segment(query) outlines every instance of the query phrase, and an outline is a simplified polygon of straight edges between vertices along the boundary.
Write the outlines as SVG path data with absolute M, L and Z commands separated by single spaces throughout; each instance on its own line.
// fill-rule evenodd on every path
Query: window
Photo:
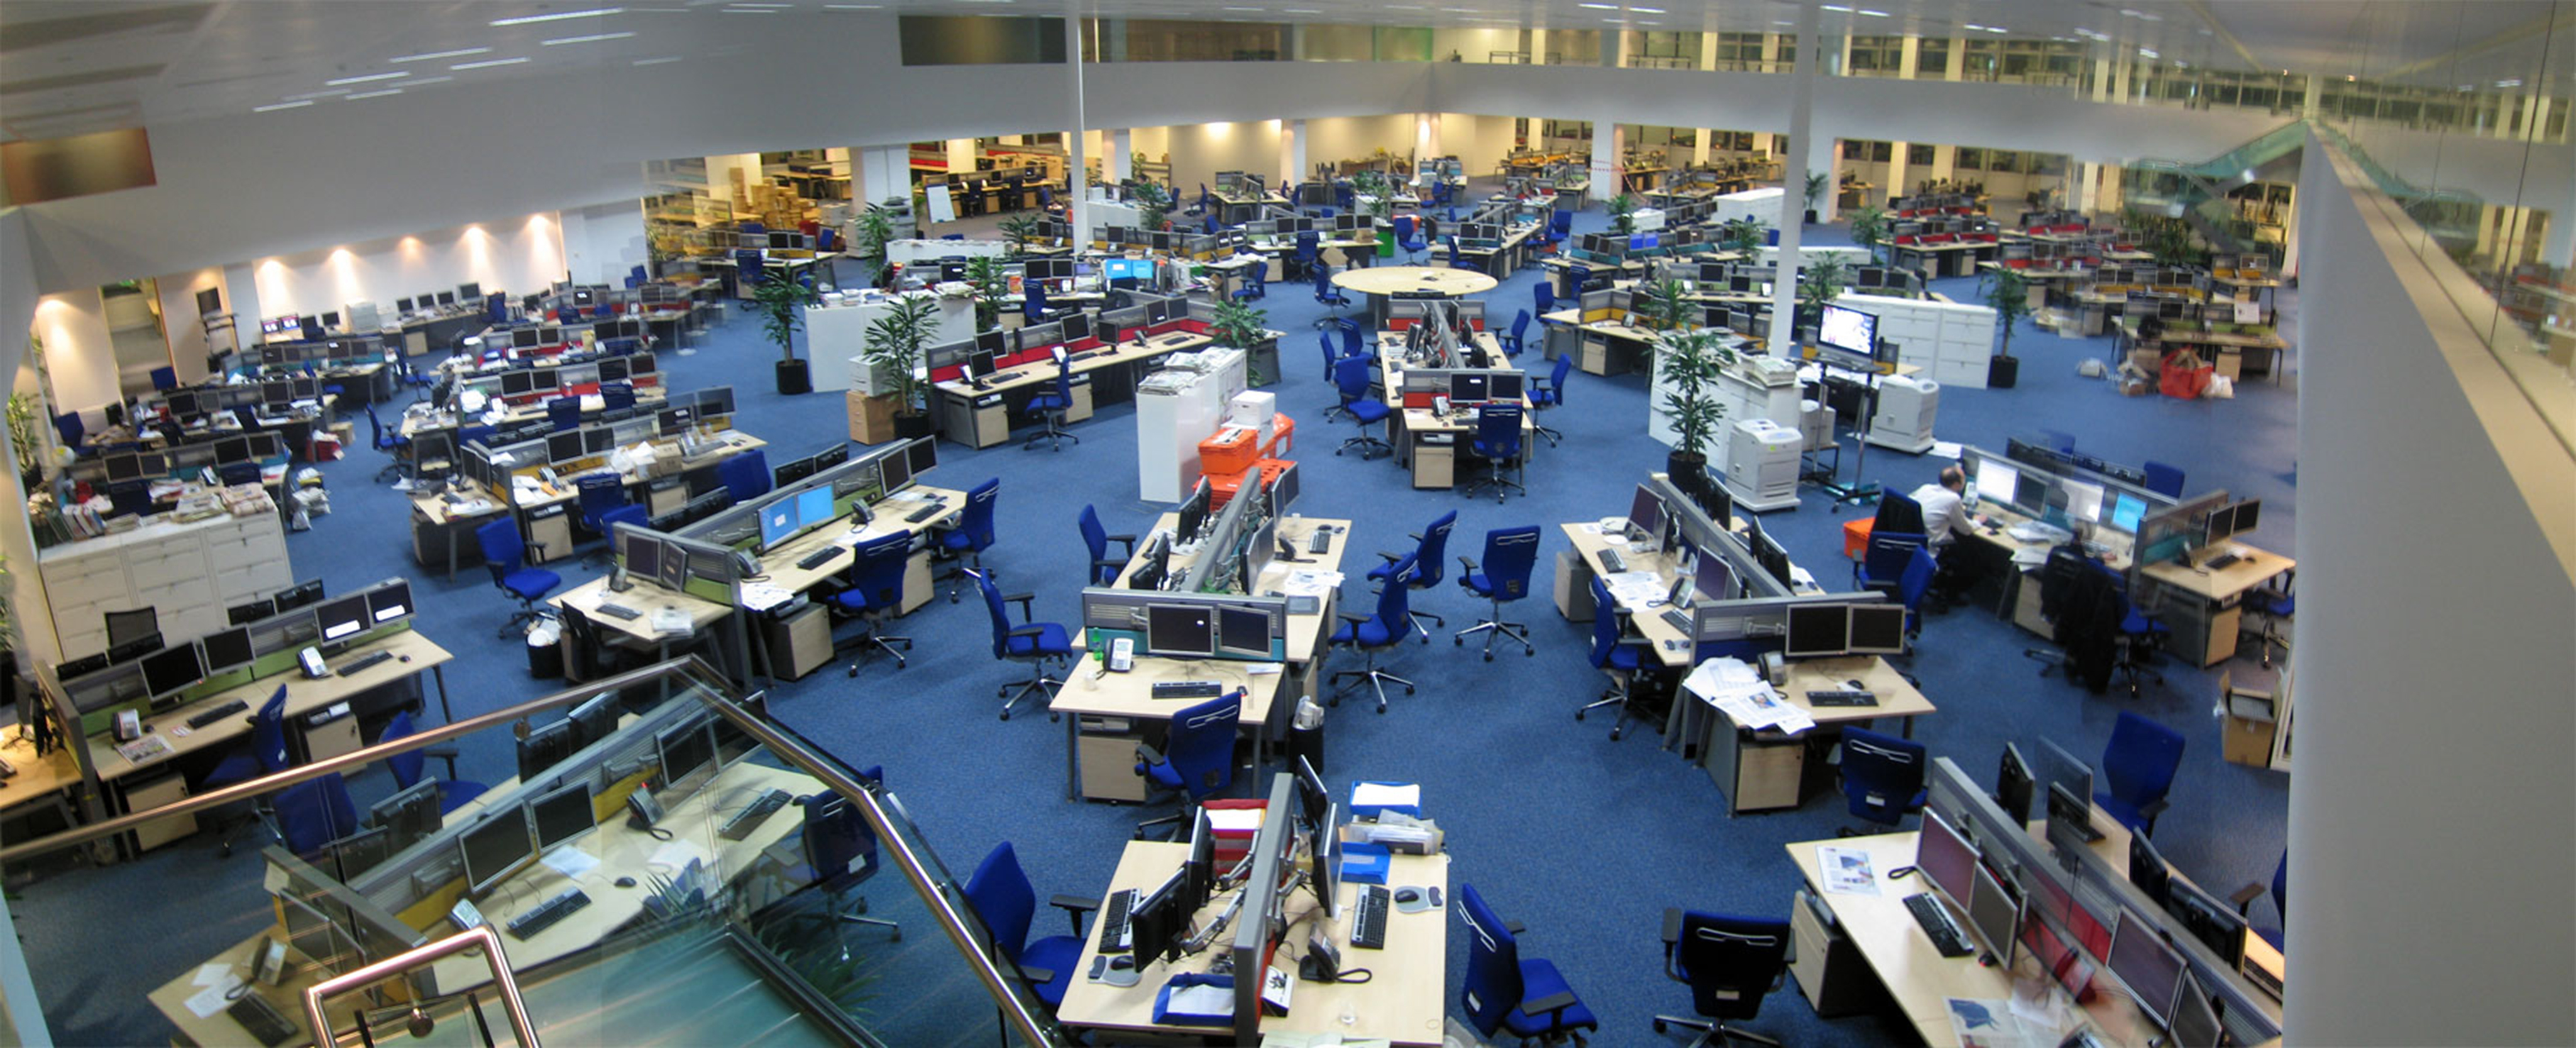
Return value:
M 1064 24 L 1059 18 L 1011 17 L 993 18 L 904 15 L 898 21 L 902 63 L 907 66 L 975 64 L 1060 64 L 1065 61 Z
M 1911 166 L 1928 166 L 1935 163 L 1936 146 L 1921 144 L 1910 144 L 1908 151 L 1908 158 L 1907 163 Z
M 1951 41 L 1945 38 L 1924 38 L 1918 43 L 1917 74 L 1918 78 L 1939 79 L 1946 76 L 1951 45 Z

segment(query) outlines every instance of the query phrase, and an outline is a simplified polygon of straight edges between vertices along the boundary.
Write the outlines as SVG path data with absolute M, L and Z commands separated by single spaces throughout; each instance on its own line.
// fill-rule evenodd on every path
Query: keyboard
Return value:
M 634 609 L 621 605 L 605 603 L 598 606 L 599 613 L 623 620 L 633 620 L 639 618 L 641 613 Z
M 2224 569 L 2240 562 L 2242 558 L 2229 551 L 2211 559 L 2203 565 L 2203 569 L 2214 571 Z
M 524 940 L 540 932 L 590 904 L 591 899 L 579 888 L 568 888 L 507 922 L 506 931 L 515 938 Z
M 1158 681 L 1151 685 L 1151 696 L 1155 699 L 1213 698 L 1223 693 L 1222 682 L 1201 680 L 1197 681 Z
M 1392 893 L 1384 886 L 1367 886 L 1359 895 L 1351 923 L 1350 944 L 1355 948 L 1383 949 L 1389 914 L 1392 908 Z
M 838 557 L 844 552 L 843 548 L 836 545 L 829 545 L 810 554 L 795 563 L 799 569 L 810 570 L 816 568 Z
M 1679 609 L 1668 609 L 1660 617 L 1675 629 L 1686 635 L 1692 634 L 1692 617 L 1687 613 Z
M 279 1011 L 264 998 L 254 993 L 246 993 L 226 1008 L 226 1013 L 263 1045 L 276 1046 L 295 1036 L 299 1029 L 288 1021 Z
M 394 658 L 394 654 L 387 651 L 376 651 L 343 666 L 336 671 L 338 676 L 347 677 Z
M 1905 897 L 1903 903 L 1943 957 L 1957 957 L 1967 955 L 1975 951 L 1956 928 L 1933 896 L 1925 892 Z
M 1879 704 L 1874 693 L 1866 690 L 1812 690 L 1804 693 L 1810 707 L 1874 707 Z
M 1328 551 L 1331 543 L 1331 533 L 1321 528 L 1317 528 L 1310 536 L 1308 542 L 1308 552 L 1315 554 L 1322 554 Z
M 1289 596 L 1287 600 L 1287 609 L 1290 614 L 1320 614 L 1322 603 L 1320 597 L 1308 596 Z
M 210 725 L 245 712 L 248 708 L 245 700 L 231 700 L 219 706 L 203 711 L 188 718 L 187 723 L 192 730 L 202 729 Z
M 718 832 L 725 840 L 742 840 L 769 817 L 792 801 L 792 795 L 784 789 L 770 789 L 750 805 L 728 818 Z
M 907 521 L 913 523 L 920 523 L 937 516 L 944 510 L 944 503 L 932 502 L 906 516 Z
M 1111 894 L 1106 900 L 1098 923 L 1099 933 L 1099 952 L 1106 954 L 1127 951 L 1133 949 L 1129 912 L 1139 893 L 1135 889 L 1130 889 Z
M 1615 550 L 1604 549 L 1599 556 L 1607 572 L 1615 574 L 1627 571 L 1624 561 Z

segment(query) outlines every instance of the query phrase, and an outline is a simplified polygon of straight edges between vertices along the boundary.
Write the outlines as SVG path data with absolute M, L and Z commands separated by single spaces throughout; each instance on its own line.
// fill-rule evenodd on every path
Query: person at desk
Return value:
M 1931 585 L 1931 597 L 1942 610 L 1954 605 L 1980 580 L 1972 558 L 1941 555 L 1957 538 L 1976 526 L 1990 522 L 1990 518 L 1980 515 L 1972 517 L 1965 506 L 1966 476 L 1962 468 L 1953 466 L 1942 470 L 1935 482 L 1922 485 L 1908 494 L 1921 507 L 1926 544 L 1939 560 L 1940 566 Z

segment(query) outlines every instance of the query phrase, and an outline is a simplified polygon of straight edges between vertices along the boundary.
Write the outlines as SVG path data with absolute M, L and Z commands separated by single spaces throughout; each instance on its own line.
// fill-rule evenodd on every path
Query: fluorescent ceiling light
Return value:
M 442 75 L 434 77 L 418 78 L 405 81 L 405 87 L 423 86 L 432 84 L 450 82 L 456 78 L 450 76 Z
M 1822 10 L 1841 13 L 1851 13 L 1854 9 L 1848 6 L 1829 4 L 1820 5 Z
M 748 14 L 771 15 L 779 12 L 772 9 L 727 7 L 721 10 L 720 13 L 733 14 Z
M 2520 77 L 2501 80 L 2495 82 L 2495 86 L 2499 88 L 2511 88 L 2523 86 L 2524 82 Z
M 1663 14 L 1667 11 L 1661 8 L 1641 7 L 1629 7 L 1628 10 L 1635 13 L 1648 14 Z
M 542 41 L 542 46 L 555 46 L 633 38 L 635 34 L 631 32 L 618 32 L 548 39 Z
M 1258 7 L 1232 6 L 1228 6 L 1221 9 L 1228 11 L 1245 12 L 1259 12 L 1265 9 Z
M 885 6 L 880 4 L 825 4 L 823 8 L 834 10 L 881 10 Z
M 402 63 L 463 57 L 488 53 L 493 49 L 486 47 L 478 47 L 425 53 L 394 57 L 388 61 L 394 63 Z
M 594 9 L 499 19 L 488 22 L 493 26 L 508 26 L 592 17 L 598 17 L 623 13 L 625 9 L 620 6 Z
M 2155 59 L 2160 57 L 2159 53 L 2153 49 L 2145 48 L 2139 48 L 2137 52 L 2139 56 L 2151 59 Z
M 347 95 L 350 91 L 347 87 L 334 89 L 283 96 L 284 100 L 291 101 L 316 99 Z
M 1864 16 L 1886 18 L 1891 16 L 1888 12 L 1871 9 L 1861 9 L 1856 12 Z
M 458 71 L 527 63 L 531 59 L 524 57 L 514 57 L 502 59 L 456 64 L 449 67 L 452 71 Z
M 347 100 L 356 100 L 402 94 L 404 89 L 398 88 L 353 94 L 348 96 Z
M 683 56 L 674 55 L 635 60 L 632 64 L 636 66 L 644 66 L 673 63 L 683 60 Z
M 338 78 L 324 81 L 327 86 L 337 86 L 402 78 L 411 75 L 407 72 L 399 71 L 393 72 Z
M 310 100 L 302 100 L 255 107 L 252 112 L 260 113 L 309 106 L 315 104 Z
M 2006 27 L 1995 26 L 1997 27 L 1987 27 L 1985 31 L 1996 34 L 2003 34 L 2008 31 Z
M 1615 4 L 1593 3 L 1579 3 L 1580 8 L 1599 10 L 1617 10 L 1620 8 Z

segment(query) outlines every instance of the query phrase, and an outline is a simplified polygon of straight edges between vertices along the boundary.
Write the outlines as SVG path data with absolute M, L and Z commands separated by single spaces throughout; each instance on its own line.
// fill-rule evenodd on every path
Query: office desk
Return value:
M 1674 555 L 1668 549 L 1651 553 L 1631 552 L 1626 541 L 1601 535 L 1597 519 L 1561 524 L 1560 528 L 1579 554 L 1584 568 L 1593 575 L 1609 575 L 1600 558 L 1600 553 L 1615 546 L 1628 572 L 1649 571 L 1668 586 L 1675 573 Z M 1650 608 L 1632 609 L 1631 625 L 1636 634 L 1651 642 L 1657 662 L 1666 670 L 1685 670 L 1695 664 L 1692 637 L 1662 619 L 1663 605 Z M 1589 577 L 1572 579 L 1558 578 L 1560 611 L 1566 611 L 1589 603 Z M 1569 591 L 1572 587 L 1582 587 L 1583 597 Z M 1594 615 L 1604 610 L 1593 608 Z
M 1477 423 L 1472 412 L 1457 408 L 1445 417 L 1428 408 L 1406 408 L 1389 413 L 1387 439 L 1394 450 L 1394 462 L 1410 471 L 1413 488 L 1444 489 L 1456 486 L 1456 468 L 1475 436 Z M 1404 335 L 1382 331 L 1378 338 L 1379 380 L 1391 406 L 1401 406 L 1404 369 L 1398 363 L 1403 353 Z M 1533 457 L 1536 444 L 1536 412 L 1525 395 L 1520 401 L 1523 408 L 1521 462 L 1525 464 Z M 1493 332 L 1478 332 L 1472 342 L 1498 370 L 1512 368 Z
M 603 465 L 574 472 L 558 471 L 559 485 L 522 486 L 513 479 L 509 499 L 519 516 L 524 540 L 545 545 L 542 555 L 530 552 L 529 563 L 548 563 L 574 556 L 577 544 L 572 530 L 578 504 L 578 483 L 581 477 L 613 473 L 609 466 Z M 680 459 L 681 471 L 708 465 L 737 454 L 766 448 L 766 441 L 737 430 L 726 430 L 703 445 L 701 453 Z M 647 485 L 656 478 L 631 472 L 614 472 L 626 489 Z M 665 437 L 651 442 L 656 448 L 676 445 Z M 605 454 L 578 461 L 607 461 Z
M 2133 833 L 2095 802 L 2091 807 L 2093 825 L 2104 837 L 2088 845 L 2095 856 L 2115 870 L 2126 870 L 2129 862 L 2129 848 Z M 2286 956 L 2249 925 L 2243 935 L 2243 955 L 2248 965 L 2260 967 L 2270 975 L 2275 986 L 2286 981 Z M 2198 884 L 2179 868 L 2166 861 L 2166 869 L 2173 880 L 2201 889 L 2213 899 L 2226 900 L 2229 895 Z M 2047 847 L 2047 820 L 2043 817 L 2025 823 L 2026 833 Z M 2275 1005 L 2267 1010 L 2267 1017 L 2277 1025 L 2282 1016 Z M 2273 1005 L 2277 1003 L 2259 994 L 2253 996 L 2258 1004 Z
M 734 611 L 733 606 L 666 589 L 656 583 L 636 580 L 625 593 L 611 592 L 608 576 L 601 576 L 550 598 L 549 605 L 577 609 L 598 628 L 611 630 L 651 645 L 657 662 L 668 658 L 674 643 L 689 643 L 704 635 Z M 689 627 L 684 633 L 661 633 L 652 624 L 658 610 L 675 608 L 689 615 Z M 752 672 L 748 652 L 728 643 L 718 650 L 730 658 L 737 683 L 749 681 Z M 640 613 L 631 620 L 603 614 L 600 606 L 614 603 Z M 560 643 L 570 644 L 568 632 Z
M 1840 937 L 1852 945 L 1909 1020 L 1922 1043 L 1942 1048 L 1959 1045 L 1945 1002 L 1949 998 L 2010 999 L 2015 978 L 2046 979 L 2035 959 L 2024 950 L 2011 968 L 1981 966 L 1977 955 L 1943 958 L 1902 903 L 1905 897 L 1928 889 L 1918 877 L 1891 881 L 1889 871 L 1914 864 L 1916 833 L 1899 833 L 1788 844 L 1784 846 L 1804 877 L 1805 895 L 1831 912 Z M 1796 939 L 1792 969 L 1799 987 L 1813 1001 L 1848 996 L 1854 989 L 1851 972 L 1832 965 L 1827 932 L 1801 901 L 1792 900 L 1792 929 Z M 2140 1044 L 2154 1032 L 2125 993 L 2107 989 L 2081 1008 L 2086 1019 L 2115 1044 Z M 1879 895 L 1824 893 L 1818 848 L 1826 845 L 1867 851 Z M 1964 914 L 1952 913 L 1965 926 Z
M 1915 717 L 1935 712 L 1936 707 L 1881 656 L 1867 655 L 1791 661 L 1785 683 L 1776 688 L 1788 702 L 1815 721 L 1816 727 L 1795 735 L 1740 728 L 1721 710 L 1685 692 L 1677 696 L 1667 720 L 1666 740 L 1698 738 L 1699 761 L 1725 795 L 1729 816 L 1745 811 L 1795 808 L 1809 799 L 1806 783 L 1823 778 L 1807 774 L 1811 747 L 1830 744 L 1846 726 L 1873 727 L 1879 718 L 1896 718 L 1905 737 L 1910 738 Z M 1853 679 L 1878 696 L 1877 707 L 1814 707 L 1805 696 L 1810 691 L 1845 690 Z
M 2028 284 L 2028 302 L 2034 312 L 2047 307 L 2049 289 L 2052 284 L 2080 279 L 2093 270 L 2068 267 L 2054 268 L 2021 268 L 2011 267 L 2001 260 L 1978 262 L 1978 269 L 1989 272 L 1999 272 L 2007 270 L 2018 273 Z
M 1383 951 L 1349 948 L 1349 926 L 1361 885 L 1344 882 L 1337 895 L 1338 918 L 1325 919 L 1313 891 L 1303 887 L 1282 902 L 1289 922 L 1273 964 L 1293 970 L 1289 955 L 1302 952 L 1309 935 L 1320 931 L 1341 949 L 1344 968 L 1370 968 L 1375 974 L 1367 983 L 1296 983 L 1287 1016 L 1265 1016 L 1260 1025 L 1265 1032 L 1336 1030 L 1346 1039 L 1377 1038 L 1403 1045 L 1439 1045 L 1442 1041 L 1443 1018 L 1450 993 L 1445 966 L 1448 924 L 1456 918 L 1449 906 L 1410 914 L 1390 911 Z M 1161 959 L 1143 969 L 1136 986 L 1119 989 L 1084 978 L 1099 951 L 1097 928 L 1086 929 L 1085 946 L 1055 1016 L 1067 1026 L 1172 1037 L 1230 1037 L 1232 1029 L 1159 1025 L 1152 1022 L 1153 1001 L 1168 978 L 1184 972 L 1204 972 L 1217 957 L 1230 955 L 1232 924 L 1227 934 L 1204 951 L 1175 963 Z M 1187 844 L 1138 841 L 1127 844 L 1106 891 L 1151 890 L 1187 860 Z M 1437 886 L 1445 899 L 1453 897 L 1446 854 L 1392 857 L 1389 886 Z M 1193 921 L 1211 920 L 1231 899 L 1219 894 Z M 1346 1026 L 1339 1020 L 1345 1013 L 1356 1018 Z
M 2225 332 L 2168 327 L 2157 340 L 2139 340 L 2136 322 L 2124 316 L 2121 322 L 2122 333 L 2132 345 L 2142 348 L 2193 346 L 2209 347 L 2216 351 L 2210 355 L 2218 374 L 2235 379 L 2244 372 L 2243 365 L 2229 358 L 2241 358 L 2250 353 L 2260 362 L 2256 369 L 2277 381 L 2282 370 L 2277 359 L 2289 347 L 2286 341 L 2273 329 L 2240 330 Z
M 60 819 L 65 829 L 81 824 L 74 802 L 74 790 L 83 780 L 69 747 L 58 746 L 50 753 L 39 756 L 31 737 L 22 729 L 0 748 L 0 757 L 18 770 L 0 791 L 0 826 L 35 815 L 37 805 L 48 806 Z M 0 830 L 13 840 L 33 839 L 37 834 Z
M 1294 563 L 1275 559 L 1255 581 L 1256 592 L 1267 593 L 1281 590 L 1292 571 L 1339 572 L 1350 544 L 1350 519 L 1290 517 L 1279 521 L 1276 538 L 1291 542 L 1298 558 Z M 1293 670 L 1322 661 L 1335 619 L 1335 607 L 1340 593 L 1337 588 L 1324 594 L 1315 614 L 1289 614 L 1285 648 Z M 1174 574 L 1195 563 L 1200 552 L 1171 554 L 1166 569 Z M 1324 553 L 1309 552 L 1307 544 L 1317 528 L 1334 528 Z M 1122 588 L 1142 560 L 1132 557 L 1113 582 L 1113 587 Z M 1159 516 L 1152 531 L 1169 531 L 1177 526 L 1178 513 L 1168 512 Z M 1302 693 L 1308 697 L 1319 697 L 1313 679 L 1303 681 Z
M 1286 197 L 1274 193 L 1233 195 L 1221 193 L 1210 193 L 1218 206 L 1220 223 L 1229 226 L 1241 225 L 1258 217 L 1264 207 L 1290 208 L 1292 204 Z
M 1937 244 L 1916 243 L 1891 245 L 1893 261 L 1897 267 L 1920 272 L 1927 280 L 1940 277 L 1970 275 L 1978 264 L 1995 259 L 1999 252 L 1999 244 L 1991 241 L 1956 241 Z
M 2295 569 L 2294 559 L 2231 540 L 2212 548 L 2193 551 L 2192 564 L 2204 564 L 2221 549 L 2236 548 L 2246 551 L 2237 563 L 2216 571 L 2164 561 L 2142 565 L 2137 574 L 2154 584 L 2156 593 L 2133 595 L 2133 603 L 2152 608 L 2173 629 L 2173 650 L 2202 666 L 2213 666 L 2232 657 L 2237 647 L 2242 594 Z
M 947 439 L 979 449 L 1008 441 L 1014 419 L 1028 398 L 1051 388 L 1058 370 L 1052 359 L 1043 358 L 994 372 L 980 388 L 958 378 L 936 383 L 940 432 Z M 1131 398 L 1134 381 L 1126 369 L 1175 352 L 1200 349 L 1213 344 L 1211 337 L 1186 330 L 1172 330 L 1148 337 L 1141 346 L 1132 341 L 1084 351 L 1069 361 L 1074 407 L 1065 412 L 1067 423 L 1088 419 L 1100 402 Z M 1114 390 L 1103 390 L 1103 377 L 1127 376 Z
M 767 584 L 792 592 L 802 592 L 828 581 L 838 581 L 855 563 L 846 556 L 858 544 L 901 532 L 917 537 L 944 525 L 964 509 L 965 492 L 917 484 L 871 506 L 874 517 L 865 529 L 856 531 L 833 523 L 810 531 L 760 555 Z M 930 575 L 931 547 L 917 542 L 908 561 L 899 603 L 899 614 L 908 614 L 929 600 L 935 591 Z M 840 552 L 831 560 L 812 568 L 801 568 L 797 562 L 828 546 Z M 915 524 L 905 518 L 922 508 L 926 501 L 942 506 L 938 514 Z
M 1543 226 L 1535 223 L 1509 225 L 1502 237 L 1488 246 L 1472 246 L 1463 240 L 1459 242 L 1458 252 L 1461 259 L 1476 264 L 1480 270 L 1499 279 L 1507 277 L 1529 263 L 1536 239 Z
M 417 494 L 411 499 L 414 560 L 426 568 L 443 562 L 446 581 L 453 582 L 459 565 L 481 564 L 480 545 L 472 545 L 471 534 L 476 528 L 510 512 L 511 506 L 478 493 L 470 496 L 460 494 L 453 503 L 442 494 Z
M 1351 293 L 1366 296 L 1371 328 L 1386 327 L 1390 296 L 1454 298 L 1493 290 L 1500 282 L 1488 273 L 1428 266 L 1381 266 L 1346 270 L 1331 277 L 1333 284 Z

